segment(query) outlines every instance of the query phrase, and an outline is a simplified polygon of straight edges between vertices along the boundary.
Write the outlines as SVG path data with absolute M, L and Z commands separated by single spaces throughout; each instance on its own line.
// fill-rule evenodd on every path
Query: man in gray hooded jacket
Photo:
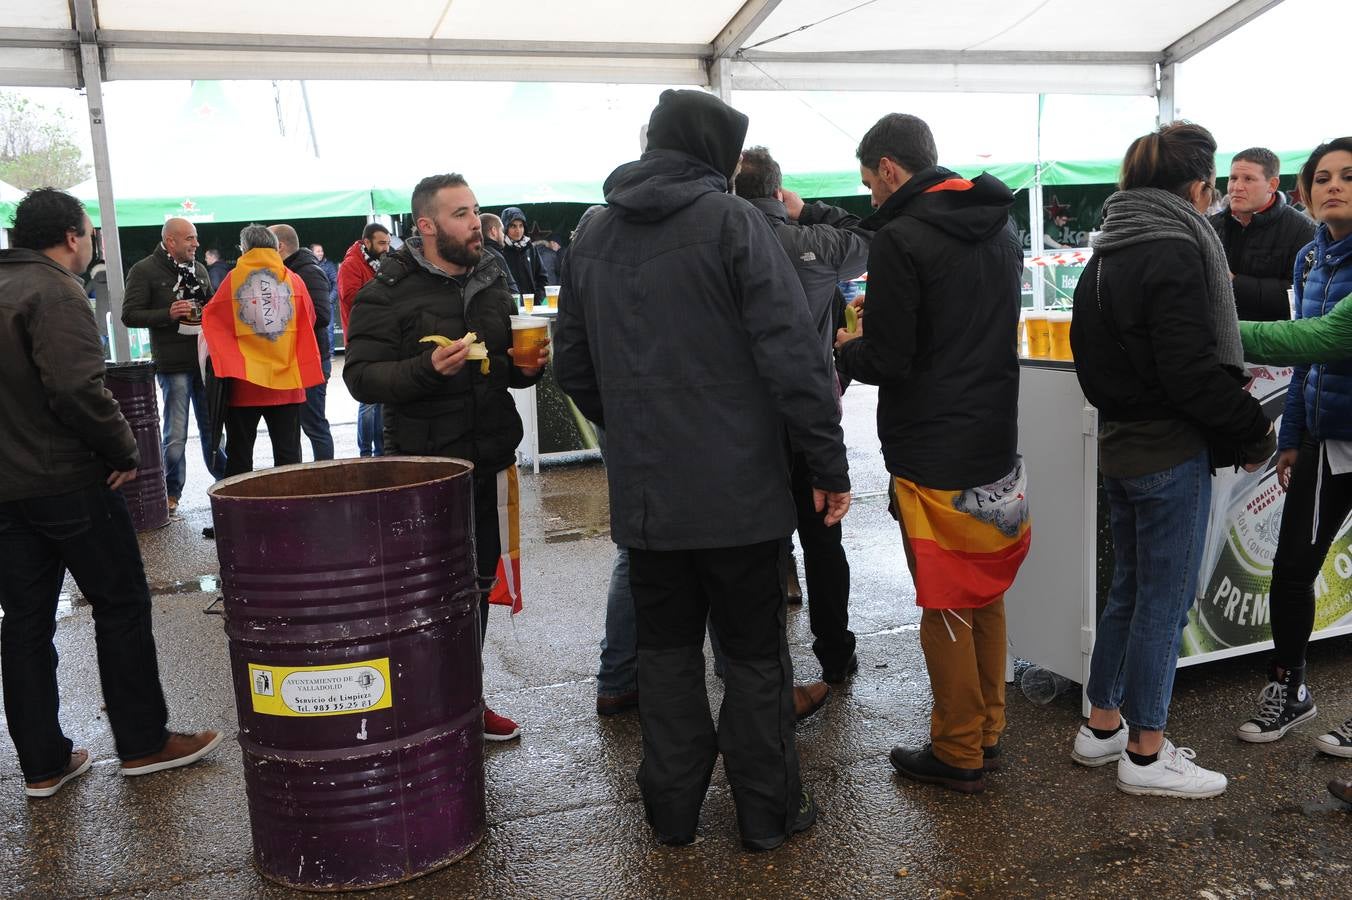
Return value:
M 763 214 L 727 192 L 747 128 L 747 117 L 703 91 L 665 91 L 649 122 L 647 152 L 615 171 L 604 184 L 608 207 L 592 216 L 575 237 L 565 261 L 554 360 L 559 383 L 588 418 L 606 427 L 612 535 L 618 545 L 630 548 L 630 580 L 637 614 L 639 709 L 644 741 L 639 780 L 649 821 L 663 844 L 691 843 L 714 764 L 720 752 L 735 795 L 742 841 L 749 850 L 773 849 L 815 821 L 815 804 L 801 785 L 794 734 L 793 675 L 785 634 L 785 596 L 778 569 L 784 539 L 795 527 L 784 426 L 808 460 L 817 507 L 829 525 L 841 520 L 850 503 L 847 462 L 827 361 L 793 269 Z M 707 618 L 727 657 L 725 698 L 716 731 L 705 694 L 703 638 Z

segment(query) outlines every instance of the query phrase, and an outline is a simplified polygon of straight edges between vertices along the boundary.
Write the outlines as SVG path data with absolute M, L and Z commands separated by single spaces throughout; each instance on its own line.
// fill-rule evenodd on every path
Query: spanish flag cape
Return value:
M 1026 477 L 1021 457 L 1013 471 L 999 482 L 960 491 L 931 489 L 894 476 L 892 486 L 896 509 L 911 550 L 918 606 L 933 609 L 962 609 L 982 607 L 1002 597 L 1012 583 L 1031 545 L 1031 527 L 1026 494 Z
M 286 269 L 276 249 L 256 248 L 246 252 L 203 310 L 202 328 L 216 376 L 238 379 L 279 391 L 315 386 L 324 380 L 314 328 L 315 316 L 312 301 L 302 281 Z

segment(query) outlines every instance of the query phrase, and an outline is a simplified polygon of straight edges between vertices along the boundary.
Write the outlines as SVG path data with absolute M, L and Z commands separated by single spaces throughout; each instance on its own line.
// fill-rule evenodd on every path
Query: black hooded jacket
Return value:
M 332 333 L 331 329 L 332 311 L 331 295 L 332 283 L 326 271 L 316 256 L 307 248 L 300 248 L 284 260 L 285 267 L 300 277 L 311 297 L 315 313 L 314 329 L 321 359 L 332 356 Z
M 1287 204 L 1283 195 L 1277 192 L 1272 207 L 1253 215 L 1247 226 L 1241 224 L 1227 209 L 1217 213 L 1209 219 L 1221 238 L 1232 273 L 1237 312 L 1240 319 L 1266 321 L 1290 319 L 1291 309 L 1286 290 L 1292 286 L 1292 276 L 1297 253 L 1314 239 L 1315 223 L 1309 217 Z
M 604 184 L 608 207 L 589 216 L 574 237 L 564 261 L 554 361 L 557 380 L 587 417 L 606 426 L 612 536 L 619 545 L 656 551 L 742 546 L 784 537 L 796 527 L 790 491 L 785 426 L 806 458 L 816 487 L 832 491 L 849 490 L 846 456 L 828 367 L 794 268 L 762 212 L 725 191 L 746 131 L 746 118 L 709 95 L 666 91 L 649 127 L 649 149 L 640 160 L 619 167 Z
M 1009 217 L 1014 195 L 997 179 L 985 173 L 970 182 L 937 166 L 917 173 L 860 226 L 875 232 L 868 259 L 869 278 L 862 337 L 845 344 L 837 354 L 841 370 L 856 381 L 879 385 L 878 431 L 888 472 L 931 488 L 956 491 L 995 482 L 1013 470 L 1017 451 L 1018 362 L 1015 347 L 1021 296 L 1022 251 Z

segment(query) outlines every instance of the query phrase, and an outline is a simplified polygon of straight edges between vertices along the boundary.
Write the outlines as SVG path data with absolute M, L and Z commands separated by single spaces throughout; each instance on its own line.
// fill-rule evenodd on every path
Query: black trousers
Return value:
M 502 551 L 497 509 L 498 504 L 497 481 L 498 472 L 488 472 L 476 466 L 473 475 L 474 528 L 476 548 L 477 573 L 480 581 L 479 585 L 484 591 L 480 597 L 480 616 L 481 648 L 488 624 L 489 598 L 488 587 L 492 584 Z
M 1314 583 L 1334 538 L 1352 509 L 1352 473 L 1337 476 L 1331 475 L 1327 462 L 1323 462 L 1323 477 L 1319 497 L 1319 529 L 1312 542 L 1319 445 L 1308 440 L 1302 442 L 1285 501 L 1272 571 L 1270 605 L 1275 661 L 1282 668 L 1297 668 L 1305 665 L 1305 654 L 1315 619 Z
M 748 546 L 688 551 L 630 550 L 630 579 L 637 617 L 639 712 L 644 749 L 638 777 L 648 818 L 660 839 L 693 837 L 714 764 L 720 751 L 733 791 L 740 831 L 745 840 L 787 835 L 801 797 L 799 762 L 794 735 L 793 674 L 785 632 L 785 596 L 778 569 L 784 544 L 777 540 Z M 715 731 L 705 686 L 703 642 L 706 621 L 718 637 L 726 660 L 725 695 Z
M 125 761 L 161 751 L 167 738 L 167 711 L 161 686 L 151 623 L 151 603 L 136 535 L 123 496 L 99 483 L 65 494 L 0 503 L 0 655 L 6 718 L 25 781 L 33 782 L 56 776 L 67 766 L 73 745 L 60 729 L 56 650 L 53 643 L 57 605 L 65 572 L 68 568 L 92 608 L 101 687 L 118 755 Z
M 826 527 L 823 518 L 824 514 L 815 510 L 810 472 L 804 454 L 794 453 L 791 459 L 791 487 L 797 513 L 797 533 L 803 552 L 810 626 L 814 637 L 813 650 L 824 671 L 843 671 L 855 651 L 856 637 L 848 628 L 848 610 L 850 583 L 850 570 L 843 546 L 841 524 Z
M 252 471 L 254 445 L 260 420 L 267 422 L 273 453 L 274 465 L 278 466 L 302 462 L 300 438 L 301 434 L 300 417 L 303 403 L 271 406 L 231 406 L 226 409 L 224 420 L 226 439 L 227 466 L 225 472 L 226 477 Z

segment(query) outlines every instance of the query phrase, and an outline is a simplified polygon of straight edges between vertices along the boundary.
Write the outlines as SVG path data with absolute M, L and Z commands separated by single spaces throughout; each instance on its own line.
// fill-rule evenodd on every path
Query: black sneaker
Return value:
M 1315 740 L 1316 747 L 1320 752 L 1330 755 L 1345 758 L 1352 758 L 1352 719 L 1349 719 L 1328 733 L 1318 736 Z
M 753 851 L 767 851 L 776 849 L 784 843 L 790 835 L 806 831 L 814 824 L 817 816 L 817 808 L 813 799 L 809 792 L 804 788 L 801 793 L 799 810 L 789 833 L 761 839 L 743 838 L 743 844 L 746 849 Z
M 1295 725 L 1313 718 L 1317 713 L 1317 708 L 1303 678 L 1304 667 L 1286 669 L 1278 679 L 1274 668 L 1268 683 L 1260 693 L 1258 715 L 1240 725 L 1236 736 L 1243 741 L 1253 743 L 1264 743 L 1276 741 L 1285 735 Z
M 859 662 L 856 653 L 851 653 L 850 657 L 842 667 L 829 669 L 823 667 L 821 679 L 829 684 L 841 684 L 858 672 Z
M 1001 747 L 998 741 L 996 745 L 983 747 L 983 772 L 995 772 L 1000 770 L 1002 766 L 1001 759 Z
M 912 749 L 899 746 L 892 749 L 889 758 L 896 771 L 904 777 L 921 782 L 939 785 L 963 793 L 973 794 L 985 791 L 984 768 L 971 769 L 959 768 L 945 763 L 934 756 L 931 744 L 926 744 L 922 749 Z

